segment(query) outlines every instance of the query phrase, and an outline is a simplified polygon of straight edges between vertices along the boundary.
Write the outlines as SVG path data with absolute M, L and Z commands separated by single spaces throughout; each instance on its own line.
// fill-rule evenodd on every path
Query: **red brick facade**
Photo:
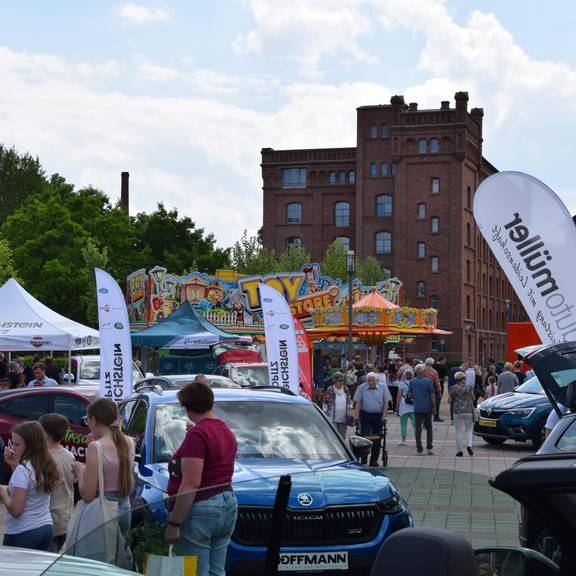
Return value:
M 337 237 L 346 237 L 359 258 L 375 255 L 391 273 L 403 281 L 405 298 L 415 307 L 438 306 L 440 327 L 454 332 L 452 336 L 420 343 L 412 350 L 424 354 L 445 352 L 449 359 L 469 359 L 485 364 L 488 358 L 504 359 L 506 355 L 505 322 L 524 320 L 525 313 L 475 225 L 472 210 L 473 194 L 480 182 L 496 170 L 482 155 L 482 109 L 467 110 L 468 94 L 460 92 L 455 95 L 456 104 L 453 109 L 447 101 L 435 110 L 418 110 L 417 104 L 406 105 L 402 96 L 392 96 L 390 105 L 364 106 L 357 109 L 357 148 L 276 151 L 269 148 L 262 149 L 264 212 L 263 240 L 266 247 L 282 252 L 290 240 L 298 238 L 314 260 L 321 260 L 328 245 Z M 349 219 L 344 203 L 349 203 Z

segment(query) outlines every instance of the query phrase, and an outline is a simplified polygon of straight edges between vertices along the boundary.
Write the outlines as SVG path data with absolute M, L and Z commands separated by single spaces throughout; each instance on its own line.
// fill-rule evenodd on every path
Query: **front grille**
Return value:
M 383 514 L 375 504 L 365 506 L 358 506 L 327 508 L 323 510 L 287 511 L 282 542 L 282 546 L 307 546 L 353 544 L 370 541 L 375 537 L 381 525 Z M 256 507 L 240 507 L 234 533 L 232 539 L 239 544 L 249 546 L 267 546 L 270 536 L 272 516 L 272 508 Z
M 479 412 L 480 417 L 483 418 L 494 419 L 498 419 L 502 416 L 508 412 L 504 410 L 490 410 L 492 411 L 481 409 Z

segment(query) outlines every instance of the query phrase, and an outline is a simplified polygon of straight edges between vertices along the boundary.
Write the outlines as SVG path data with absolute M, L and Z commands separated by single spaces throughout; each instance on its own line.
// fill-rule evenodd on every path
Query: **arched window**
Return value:
M 388 267 L 383 267 L 383 271 L 384 277 L 385 279 L 393 277 L 392 276 L 392 269 Z
M 302 205 L 296 202 L 294 203 L 289 203 L 286 208 L 286 219 L 287 223 L 292 224 L 298 224 L 302 223 Z
M 426 217 L 426 203 L 418 203 L 417 208 L 417 218 L 420 219 L 425 219 Z
M 391 165 L 391 175 L 394 176 L 396 175 L 397 166 L 396 162 L 392 162 Z
M 375 124 L 371 124 L 370 127 L 370 137 L 373 138 L 373 139 L 378 137 L 378 126 Z
M 470 223 L 467 223 L 466 226 L 466 242 L 467 246 L 471 247 L 471 227 Z
M 392 252 L 392 237 L 391 233 L 387 232 L 377 232 L 375 239 L 376 249 L 376 253 L 381 254 L 388 254 Z
M 336 183 L 337 178 L 336 173 L 335 171 L 331 171 L 330 173 L 329 171 L 329 184 L 331 185 L 335 185 Z
M 471 265 L 470 260 L 466 260 L 466 282 L 471 282 Z
M 417 257 L 420 258 L 425 258 L 426 256 L 426 243 L 424 242 L 418 242 L 417 245 Z
M 438 194 L 440 190 L 440 182 L 439 178 L 432 178 L 431 181 L 431 193 L 434 194 Z
M 370 172 L 370 176 L 372 177 L 376 177 L 378 168 L 376 163 L 370 163 L 370 168 L 369 166 Z
M 470 297 L 468 294 L 466 297 L 466 318 L 470 319 L 471 317 L 471 302 Z
M 421 281 L 417 282 L 417 296 L 421 298 L 425 297 L 426 295 L 426 284 L 424 281 Z
M 340 236 L 336 238 L 343 246 L 345 251 L 347 252 L 350 248 L 350 238 L 346 236 Z
M 439 310 L 439 296 L 437 295 L 431 295 L 430 298 L 430 307 L 436 310 Z
M 431 233 L 438 233 L 439 231 L 439 218 L 437 217 L 432 217 L 431 220 Z
M 338 174 L 338 182 L 341 186 L 342 185 L 346 183 L 346 173 L 344 170 L 340 170 Z
M 356 173 L 354 170 L 350 170 L 348 174 L 348 181 L 351 185 L 355 184 L 355 179 Z
M 426 154 L 427 152 L 427 140 L 425 139 L 420 139 L 418 142 L 418 153 L 421 154 Z
M 286 245 L 287 247 L 291 245 L 296 247 L 298 248 L 302 248 L 303 244 L 302 237 L 293 236 L 292 237 L 288 237 L 286 241 Z
M 376 199 L 376 217 L 392 217 L 392 196 L 388 195 L 379 195 Z
M 381 138 L 388 138 L 389 136 L 389 125 L 385 123 L 382 123 L 380 127 L 380 134 Z
M 337 202 L 335 205 L 335 223 L 336 227 L 345 227 L 349 226 L 350 220 L 350 202 Z
M 437 138 L 432 138 L 430 141 L 430 152 L 433 153 L 438 153 L 439 149 L 439 142 Z
M 430 259 L 430 271 L 433 272 L 439 272 L 439 257 L 437 256 L 432 256 Z
M 380 166 L 380 176 L 388 176 L 388 165 L 386 162 L 382 162 Z

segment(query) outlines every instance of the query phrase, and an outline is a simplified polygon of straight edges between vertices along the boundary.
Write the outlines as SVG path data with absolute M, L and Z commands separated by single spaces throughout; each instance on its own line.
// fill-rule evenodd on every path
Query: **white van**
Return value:
M 71 361 L 72 366 L 68 368 L 63 378 L 63 383 L 78 385 L 100 385 L 100 355 L 83 355 L 81 356 L 72 356 Z M 144 378 L 144 376 L 136 364 L 132 362 L 133 384 L 135 384 Z

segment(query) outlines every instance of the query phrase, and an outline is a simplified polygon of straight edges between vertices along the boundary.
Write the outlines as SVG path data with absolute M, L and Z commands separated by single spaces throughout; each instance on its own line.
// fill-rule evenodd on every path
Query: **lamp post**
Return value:
M 347 255 L 348 288 L 348 355 L 350 366 L 352 363 L 352 348 L 353 342 L 352 319 L 352 296 L 353 298 L 352 289 L 353 276 L 355 269 L 355 254 L 353 250 L 348 250 Z
M 504 331 L 506 335 L 505 338 L 506 347 L 506 351 L 508 351 L 508 328 L 509 318 L 511 307 L 511 300 L 509 299 L 505 299 L 504 303 L 505 307 L 505 322 Z

